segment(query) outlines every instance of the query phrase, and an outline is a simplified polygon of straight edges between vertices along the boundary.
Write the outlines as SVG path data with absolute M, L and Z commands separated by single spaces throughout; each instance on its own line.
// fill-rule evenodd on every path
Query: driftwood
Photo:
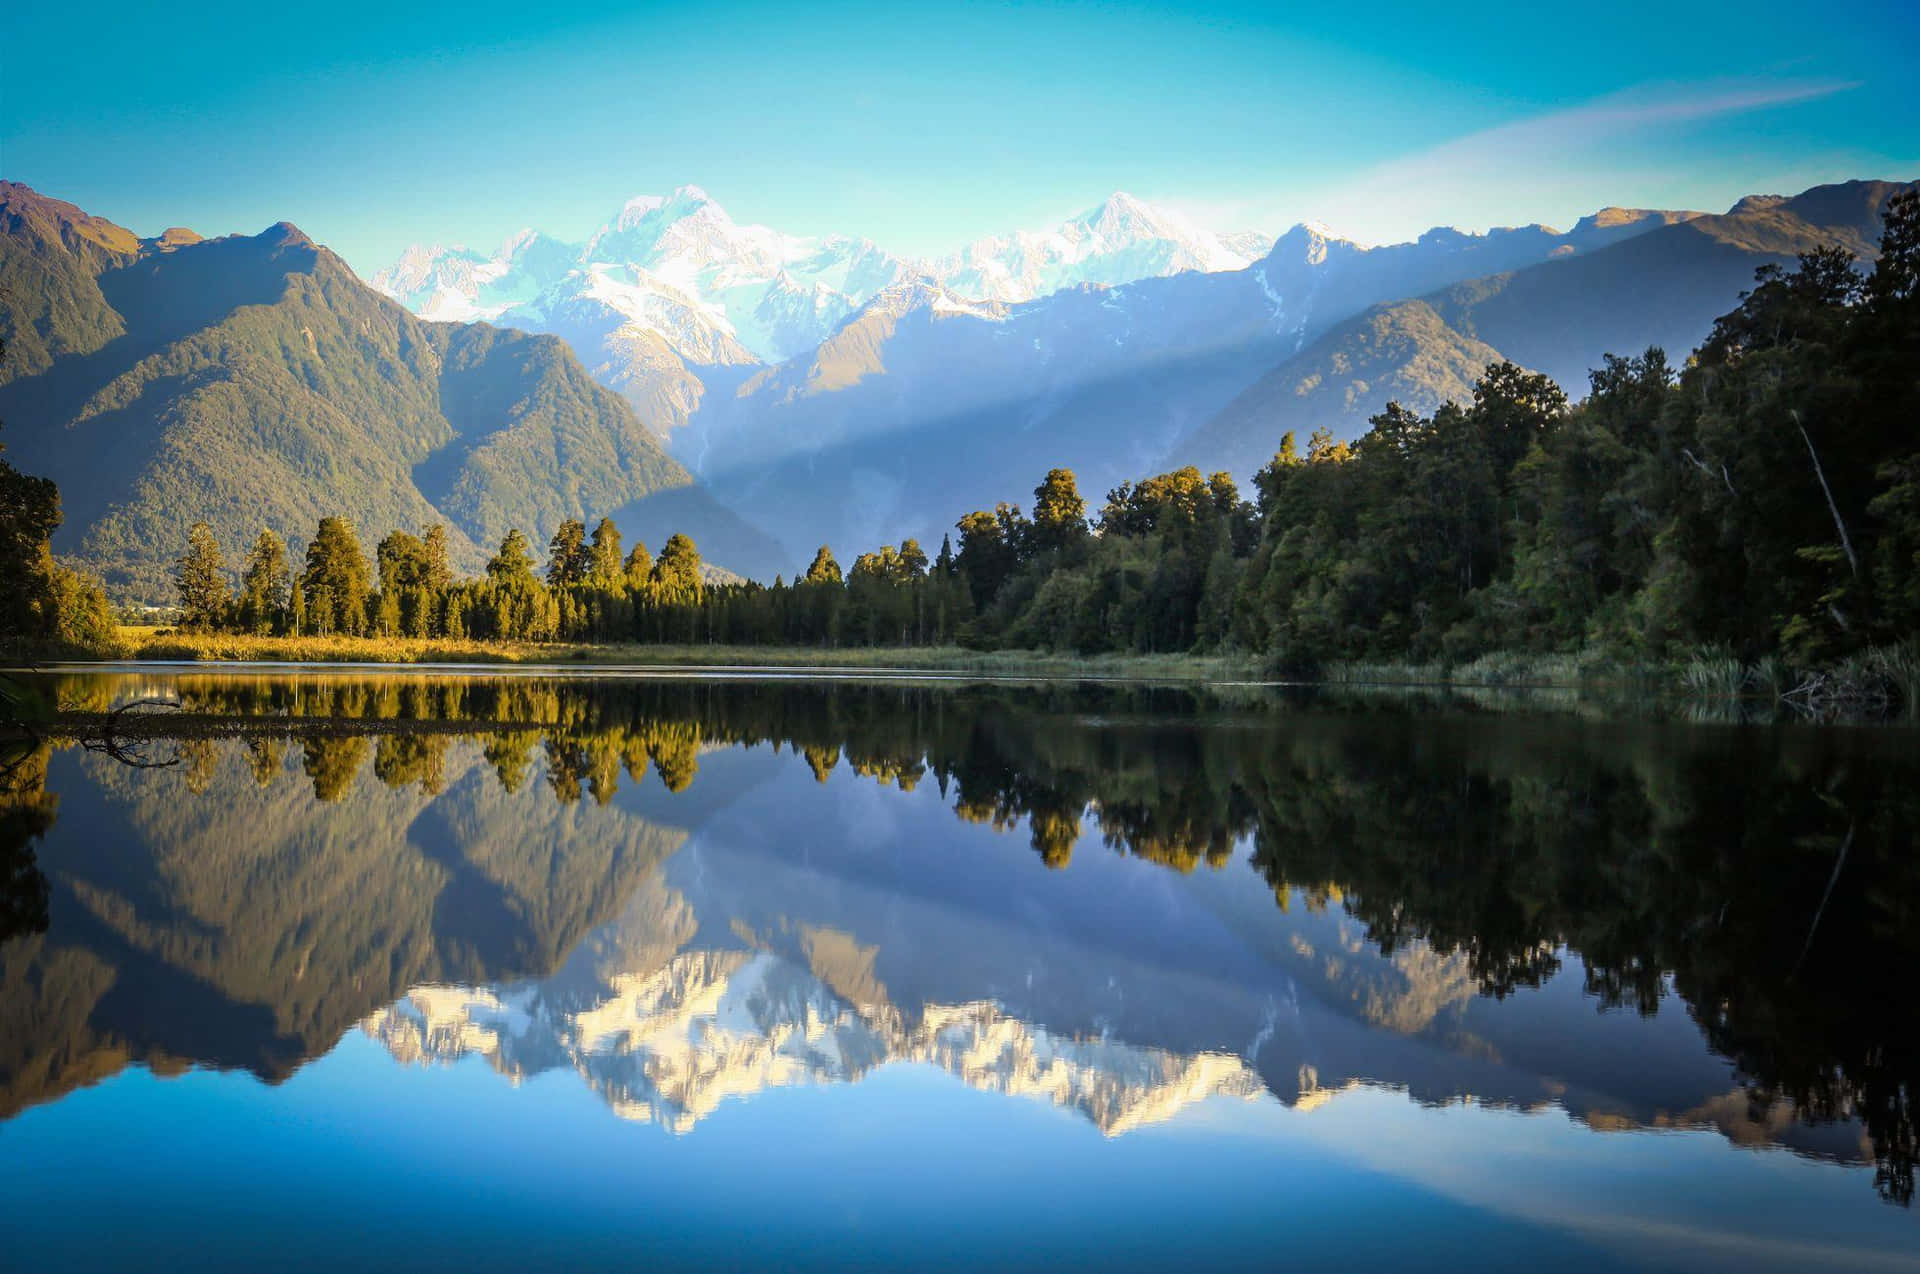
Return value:
M 182 758 L 177 750 L 167 759 L 155 759 L 144 750 L 154 740 L 139 738 L 123 731 L 123 722 L 126 714 L 136 709 L 164 709 L 179 711 L 182 705 L 176 701 L 147 698 L 129 701 L 110 710 L 99 727 L 78 737 L 79 744 L 85 750 L 106 755 L 123 764 L 136 768 L 162 768 L 179 764 Z
M 1885 713 L 1897 706 L 1898 698 L 1891 686 L 1881 677 L 1844 677 L 1831 672 L 1817 671 L 1808 673 L 1798 685 L 1781 696 L 1782 701 L 1811 715 L 1822 717 L 1847 714 Z

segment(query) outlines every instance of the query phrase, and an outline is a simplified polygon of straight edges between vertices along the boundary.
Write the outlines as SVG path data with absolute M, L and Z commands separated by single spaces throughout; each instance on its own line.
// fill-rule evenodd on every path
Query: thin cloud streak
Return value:
M 1552 204 L 1560 216 L 1577 207 L 1581 214 L 1596 209 L 1578 203 L 1586 191 L 1613 190 L 1612 200 L 1636 187 L 1617 178 L 1666 166 L 1647 163 L 1644 148 L 1663 140 L 1648 133 L 1815 101 L 1860 87 L 1858 81 L 1794 80 L 1766 82 L 1739 81 L 1689 87 L 1643 86 L 1567 109 L 1495 126 L 1380 165 L 1353 178 L 1286 201 L 1342 233 L 1375 243 L 1410 237 L 1431 225 L 1449 223 L 1485 229 L 1488 209 L 1518 210 Z M 1245 203 L 1216 205 L 1215 214 L 1230 211 L 1234 221 L 1248 220 Z

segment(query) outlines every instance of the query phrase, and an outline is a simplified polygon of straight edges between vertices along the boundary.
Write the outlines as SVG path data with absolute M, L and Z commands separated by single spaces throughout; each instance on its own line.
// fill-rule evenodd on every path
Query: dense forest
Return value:
M 1879 259 L 1865 272 L 1839 248 L 1805 254 L 1792 271 L 1770 266 L 1682 367 L 1658 349 L 1606 360 L 1578 405 L 1550 380 L 1507 363 L 1489 365 L 1467 403 L 1445 405 L 1428 418 L 1390 404 L 1352 444 L 1317 431 L 1302 450 L 1289 433 L 1244 496 L 1229 475 L 1186 468 L 1118 486 L 1091 512 L 1070 470 L 1053 469 L 1035 490 L 1031 515 L 1011 502 L 967 515 L 931 558 L 914 540 L 862 554 L 845 570 L 826 546 L 796 581 L 708 583 L 692 540 L 676 534 L 655 558 L 643 544 L 626 550 L 612 521 L 562 523 L 540 571 L 527 536 L 511 531 L 478 579 L 453 578 L 442 527 L 387 535 L 369 560 L 345 519 L 325 518 L 300 563 L 267 531 L 242 563 L 237 590 L 211 534 L 197 528 L 178 572 L 183 627 L 244 632 L 821 646 L 944 645 L 1085 652 L 1241 652 L 1299 671 L 1344 661 L 1466 661 L 1493 651 L 1581 652 L 1654 659 L 1706 651 L 1786 669 L 1829 665 L 1920 631 L 1920 196 L 1890 201 Z
M 99 579 L 56 562 L 49 542 L 63 520 L 59 490 L 51 480 L 22 473 L 6 460 L 0 458 L 0 649 L 9 652 L 83 652 L 109 646 L 115 629 L 111 609 Z M 5 360 L 6 348 L 0 344 L 0 362 Z

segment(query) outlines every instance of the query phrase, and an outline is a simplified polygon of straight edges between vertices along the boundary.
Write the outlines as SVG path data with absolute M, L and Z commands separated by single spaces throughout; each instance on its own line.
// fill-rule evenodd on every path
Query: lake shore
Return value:
M 1819 715 L 1915 715 L 1920 699 L 1914 684 L 1920 649 L 1913 643 L 1871 650 L 1830 668 L 1792 671 L 1771 660 L 1749 665 L 1723 655 L 1630 663 L 1592 651 L 1570 654 L 1494 652 L 1464 663 L 1356 662 L 1330 664 L 1306 675 L 1284 673 L 1264 658 L 1242 654 L 1080 654 L 1030 650 L 979 651 L 960 647 L 839 647 L 560 643 L 374 637 L 238 635 L 127 626 L 118 631 L 117 649 L 90 654 L 75 652 L 32 662 L 39 666 L 112 669 L 143 665 L 219 669 L 308 667 L 391 667 L 443 673 L 465 670 L 553 675 L 621 673 L 783 676 L 896 676 L 1013 679 L 1147 681 L 1205 685 L 1300 685 L 1478 690 L 1556 690 L 1586 694 L 1660 696 L 1720 703 L 1793 701 Z
M 498 642 L 477 640 L 204 634 L 130 627 L 120 630 L 120 649 L 90 658 L 60 658 L 61 666 L 152 664 L 234 665 L 391 665 L 397 667 L 606 672 L 703 670 L 751 673 L 901 673 L 995 677 L 1154 680 L 1215 683 L 1275 680 L 1266 661 L 1244 656 L 1054 654 L 1040 651 L 979 651 L 956 647 L 816 647 Z

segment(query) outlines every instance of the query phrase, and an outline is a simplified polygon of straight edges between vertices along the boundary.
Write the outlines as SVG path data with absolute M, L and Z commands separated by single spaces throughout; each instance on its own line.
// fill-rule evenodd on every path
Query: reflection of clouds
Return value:
M 1572 1237 L 1663 1268 L 1737 1268 L 1743 1271 L 1920 1271 L 1920 1255 L 1913 1250 L 1911 1218 L 1894 1209 L 1858 1209 L 1859 1170 L 1815 1175 L 1778 1172 L 1781 1155 L 1727 1155 L 1718 1134 L 1702 1129 L 1601 1138 L 1559 1109 L 1523 1113 L 1468 1102 L 1442 1107 L 1419 1107 L 1391 1090 L 1361 1084 L 1291 1129 L 1336 1153 L 1464 1204 L 1569 1233 Z M 1743 1201 L 1719 1226 L 1698 1209 L 1703 1193 Z M 1829 1239 L 1808 1225 L 1830 1198 L 1837 1219 Z

